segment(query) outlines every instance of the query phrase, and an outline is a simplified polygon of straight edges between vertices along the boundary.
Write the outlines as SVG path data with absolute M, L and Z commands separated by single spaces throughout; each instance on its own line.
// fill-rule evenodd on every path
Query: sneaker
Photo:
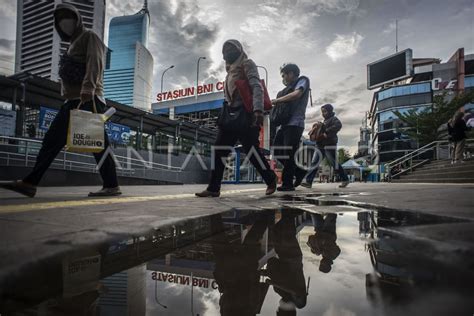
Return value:
M 270 195 L 274 193 L 276 191 L 277 187 L 277 177 L 278 176 L 274 175 L 274 180 L 268 185 L 266 190 L 265 195 Z
M 21 180 L 18 180 L 14 181 L 8 181 L 0 182 L 0 187 L 9 190 L 22 194 L 28 197 L 32 198 L 35 196 L 36 192 L 37 191 L 36 186 L 26 183 Z
M 214 192 L 206 190 L 203 191 L 198 193 L 195 193 L 195 196 L 200 197 L 218 197 L 220 196 L 220 192 Z
M 278 186 L 277 191 L 283 192 L 282 191 L 286 192 L 287 191 L 295 191 L 295 188 L 292 186 L 283 186 L 283 185 L 279 187 Z
M 339 186 L 339 188 L 344 188 L 348 186 L 349 185 L 349 181 L 343 181 Z
M 304 182 L 302 182 L 301 185 L 302 187 L 309 188 L 309 189 L 312 188 L 312 183 Z
M 116 186 L 118 187 L 110 188 L 103 188 L 100 190 L 95 192 L 91 192 L 87 195 L 90 197 L 100 197 L 117 196 L 122 194 L 121 190 L 120 192 L 120 187 Z
M 295 181 L 294 182 L 294 186 L 295 188 L 302 184 L 302 183 L 304 179 L 304 174 L 303 177 L 297 177 Z

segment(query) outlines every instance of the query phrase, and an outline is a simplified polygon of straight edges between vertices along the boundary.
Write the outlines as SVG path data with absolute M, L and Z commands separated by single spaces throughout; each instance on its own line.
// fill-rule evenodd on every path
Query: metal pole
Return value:
M 396 52 L 398 52 L 398 19 L 396 19 Z
M 198 98 L 198 94 L 199 78 L 199 68 L 200 60 L 202 59 L 206 59 L 206 57 L 199 57 L 197 63 L 197 71 L 196 88 L 195 97 L 196 101 Z
M 161 89 L 160 91 L 162 94 L 163 90 L 163 78 L 165 73 L 169 70 L 175 67 L 173 66 L 175 65 L 171 65 L 171 66 L 164 70 L 161 77 Z

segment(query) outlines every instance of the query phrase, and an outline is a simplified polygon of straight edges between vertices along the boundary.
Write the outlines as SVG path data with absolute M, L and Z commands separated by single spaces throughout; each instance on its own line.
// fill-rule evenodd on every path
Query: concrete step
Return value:
M 453 178 L 451 179 L 460 178 L 472 178 L 474 183 L 474 171 L 468 171 L 470 172 L 462 171 L 456 171 L 454 172 L 443 172 L 437 173 L 419 174 L 415 172 L 415 173 L 402 177 L 400 178 L 403 179 L 440 179 Z
M 474 168 L 474 161 L 470 160 L 471 161 L 466 161 L 462 163 L 459 162 L 455 164 L 451 164 L 451 162 L 435 163 L 430 163 L 420 167 L 415 170 L 431 170 L 444 169 L 448 168 L 461 166 L 465 168 Z
M 412 179 L 404 179 L 394 180 L 391 182 L 398 183 L 474 183 L 474 179 L 472 178 L 455 178 L 435 179 L 420 179 L 414 178 Z
M 434 174 L 450 172 L 469 172 L 474 171 L 474 165 L 469 166 L 465 166 L 460 164 L 458 165 L 453 165 L 448 167 L 440 168 L 434 168 L 426 169 L 424 168 L 416 169 L 413 171 L 403 176 L 406 176 L 415 174 L 419 175 L 424 174 Z

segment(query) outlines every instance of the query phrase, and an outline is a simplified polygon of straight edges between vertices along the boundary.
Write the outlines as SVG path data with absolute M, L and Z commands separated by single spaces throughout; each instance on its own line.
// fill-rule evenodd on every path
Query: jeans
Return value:
M 36 159 L 35 165 L 32 171 L 22 181 L 37 186 L 41 180 L 44 174 L 56 157 L 66 144 L 69 122 L 70 110 L 78 107 L 80 100 L 69 100 L 63 105 L 53 121 L 43 140 L 42 146 Z M 108 155 L 99 169 L 103 182 L 104 188 L 112 188 L 118 186 L 115 163 L 112 157 Z M 101 160 L 104 153 L 110 144 L 104 128 L 105 142 L 103 151 L 98 153 L 93 154 L 97 163 Z M 95 101 L 98 113 L 103 113 L 105 106 L 96 96 Z M 92 111 L 92 102 L 88 102 L 80 106 L 82 110 Z
M 305 176 L 306 172 L 305 170 L 297 166 L 295 160 L 295 154 L 298 149 L 300 141 L 304 128 L 296 126 L 284 126 L 277 131 L 274 141 L 274 153 L 277 159 L 283 164 L 282 181 L 282 186 L 287 187 L 293 187 L 293 183 L 294 177 L 301 179 Z M 285 148 L 279 148 L 277 147 L 287 147 Z
M 307 174 L 306 179 L 306 183 L 312 183 L 318 171 L 319 166 L 324 158 L 326 158 L 337 173 L 341 181 L 348 181 L 348 178 L 343 168 L 339 164 L 336 159 L 337 146 L 318 146 L 313 156 L 312 162 L 311 164 L 313 169 Z

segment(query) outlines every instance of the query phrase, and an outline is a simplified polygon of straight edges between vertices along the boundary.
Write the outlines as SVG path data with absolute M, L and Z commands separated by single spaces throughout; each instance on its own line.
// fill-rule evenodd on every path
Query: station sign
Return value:
M 195 96 L 197 91 L 197 95 L 207 94 L 210 93 L 219 92 L 224 90 L 224 81 L 221 82 L 199 85 L 196 87 L 190 87 L 178 89 L 170 91 L 162 92 L 157 94 L 156 99 L 159 102 L 165 101 L 174 100 L 187 97 Z

